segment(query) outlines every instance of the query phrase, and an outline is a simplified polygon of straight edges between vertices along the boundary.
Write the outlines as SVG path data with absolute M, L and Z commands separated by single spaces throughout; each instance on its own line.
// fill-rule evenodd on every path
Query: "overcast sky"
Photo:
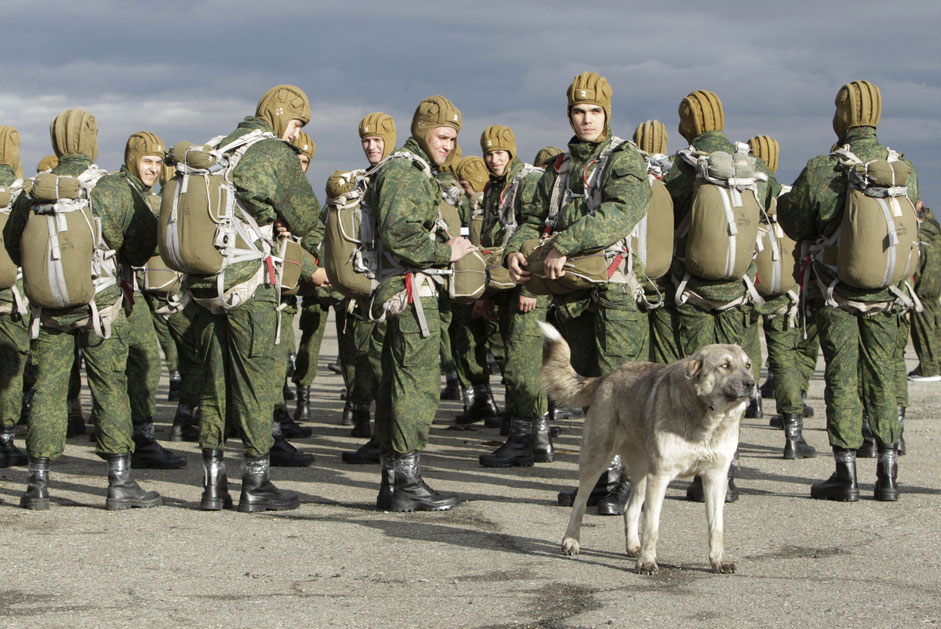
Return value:
M 48 124 L 64 108 L 83 107 L 96 115 L 100 130 L 100 166 L 118 169 L 127 135 L 139 130 L 155 131 L 170 145 L 183 138 L 198 142 L 229 131 L 254 109 L 260 95 L 273 84 L 294 83 L 310 95 L 313 116 L 306 128 L 318 147 L 309 175 L 320 200 L 326 178 L 333 170 L 361 167 L 364 162 L 356 131 L 361 116 L 380 110 L 396 118 L 399 146 L 407 137 L 412 112 L 420 99 L 440 92 L 463 111 L 464 123 L 459 139 L 465 155 L 479 153 L 479 134 L 490 124 L 506 124 L 514 130 L 522 157 L 528 162 L 543 145 L 564 146 L 572 132 L 565 119 L 565 89 L 576 74 L 591 69 L 607 77 L 613 88 L 612 128 L 616 134 L 629 138 L 637 124 L 652 117 L 667 123 L 671 152 L 686 146 L 676 130 L 678 102 L 690 91 L 709 88 L 723 99 L 728 137 L 743 140 L 757 134 L 773 135 L 782 145 L 778 180 L 791 184 L 809 158 L 827 151 L 836 139 L 831 126 L 834 96 L 842 83 L 867 78 L 881 88 L 884 100 L 879 140 L 911 157 L 918 169 L 924 201 L 941 209 L 941 117 L 941 3 L 936 0 L 858 1 L 584 3 L 540 1 L 473 2 L 307 1 L 299 2 L 189 1 L 1 2 L 4 29 L 0 64 L 6 85 L 0 92 L 0 122 L 20 129 L 25 172 L 32 174 L 40 157 L 51 153 Z

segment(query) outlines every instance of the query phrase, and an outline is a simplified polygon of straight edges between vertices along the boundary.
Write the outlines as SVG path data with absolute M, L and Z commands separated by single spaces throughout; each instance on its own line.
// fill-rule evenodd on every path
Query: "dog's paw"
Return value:
M 628 557 L 635 558 L 639 557 L 640 550 L 640 546 L 639 541 L 638 543 L 632 544 L 629 543 L 626 548 L 626 553 Z
M 654 562 L 642 562 L 638 561 L 635 567 L 635 572 L 639 574 L 647 575 L 651 575 L 655 574 L 659 572 L 659 566 Z
M 570 556 L 578 555 L 580 549 L 579 542 L 572 538 L 564 538 L 562 545 L 562 554 Z
M 712 563 L 712 568 L 714 573 L 719 574 L 735 574 L 735 566 L 734 562 L 724 561 L 718 561 Z

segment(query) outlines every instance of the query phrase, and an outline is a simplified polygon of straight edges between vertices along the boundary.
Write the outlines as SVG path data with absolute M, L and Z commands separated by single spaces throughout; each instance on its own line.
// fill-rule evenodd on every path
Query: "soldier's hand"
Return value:
M 273 224 L 275 232 L 278 237 L 283 237 L 290 236 L 291 233 L 285 223 L 279 218 Z
M 310 280 L 317 286 L 321 287 L 330 285 L 326 272 L 324 268 L 318 268 L 311 276 Z
M 513 252 L 507 255 L 507 265 L 511 278 L 518 284 L 524 283 L 530 279 L 530 273 L 528 269 L 528 263 L 524 255 L 519 252 Z
M 567 260 L 567 257 L 561 254 L 553 247 L 544 260 L 544 268 L 547 279 L 557 279 L 565 275 L 564 265 Z
M 519 312 L 524 313 L 528 313 L 536 309 L 538 298 L 521 295 L 519 297 Z
M 476 248 L 468 239 L 461 237 L 456 237 L 446 241 L 451 250 L 450 262 L 454 262 L 459 260 L 465 256 L 476 250 Z

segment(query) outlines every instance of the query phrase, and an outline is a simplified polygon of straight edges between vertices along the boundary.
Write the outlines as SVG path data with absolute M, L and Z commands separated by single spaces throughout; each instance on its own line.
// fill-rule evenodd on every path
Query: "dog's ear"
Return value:
M 684 366 L 685 374 L 688 379 L 692 380 L 697 378 L 702 368 L 702 358 L 695 357 L 687 360 Z

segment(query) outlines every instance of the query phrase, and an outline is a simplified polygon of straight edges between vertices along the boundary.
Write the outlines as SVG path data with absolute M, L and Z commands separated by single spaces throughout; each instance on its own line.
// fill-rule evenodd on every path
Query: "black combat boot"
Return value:
M 294 420 L 297 422 L 309 420 L 310 416 L 310 387 L 305 387 L 298 384 L 296 387 L 296 398 L 297 400 L 294 415 Z
M 179 401 L 180 399 L 182 388 L 182 380 L 180 372 L 177 370 L 169 371 L 169 378 L 168 401 Z
M 291 467 L 303 467 L 311 465 L 314 461 L 314 456 L 311 454 L 300 452 L 296 447 L 289 443 L 281 432 L 280 424 L 273 422 L 272 434 L 274 438 L 274 443 L 269 453 L 271 457 L 266 457 L 266 464 L 270 461 L 270 466 Z
M 479 462 L 481 466 L 490 467 L 532 466 L 534 462 L 532 435 L 532 425 L 529 420 L 515 417 L 510 421 L 509 434 L 506 442 L 490 454 L 480 455 Z
M 705 499 L 704 489 L 701 476 L 696 475 L 687 488 L 686 497 L 688 501 L 704 503 Z M 737 501 L 739 496 L 738 490 L 735 484 L 734 479 L 736 465 L 733 463 L 730 467 L 728 473 L 728 481 L 727 490 L 725 498 L 725 503 L 732 503 Z
M 879 501 L 897 501 L 899 496 L 897 481 L 899 443 L 885 444 L 879 441 L 877 445 L 878 451 L 878 458 L 876 472 L 876 480 L 874 488 L 874 498 Z
M 745 418 L 754 419 L 760 419 L 763 417 L 762 400 L 761 395 L 755 395 L 746 408 L 744 415 Z
M 607 516 L 622 515 L 626 504 L 630 494 L 631 486 L 626 474 L 622 469 L 621 476 L 613 489 L 597 503 L 597 513 L 601 516 Z
M 204 470 L 203 489 L 200 505 L 200 510 L 215 510 L 230 509 L 234 506 L 231 496 L 228 492 L 228 485 L 226 469 L 223 457 L 223 450 L 203 449 L 202 454 L 203 472 Z
M 108 463 L 108 479 L 109 483 L 106 501 L 106 510 L 120 510 L 134 507 L 141 508 L 147 508 L 159 506 L 162 502 L 160 495 L 154 491 L 144 491 L 131 477 L 131 456 L 129 452 L 120 454 L 109 454 L 105 456 Z
M 199 433 L 196 411 L 197 410 L 182 402 L 178 404 L 171 428 L 169 434 L 169 441 L 174 442 L 178 442 L 182 441 L 193 442 L 198 441 Z
M 766 379 L 759 389 L 760 397 L 770 399 L 774 399 L 775 395 L 775 391 L 774 378 L 773 373 L 769 371 Z
M 266 454 L 254 457 L 246 455 L 244 461 L 240 499 L 237 511 L 248 513 L 269 510 L 290 510 L 298 507 L 300 503 L 296 493 L 279 490 L 269 479 L 269 456 Z
M 446 383 L 440 392 L 440 400 L 461 400 L 460 380 L 456 371 L 451 371 L 446 374 Z
M 359 438 L 370 438 L 372 434 L 370 427 L 371 412 L 370 411 L 370 403 L 354 405 L 353 412 L 353 427 L 351 431 L 351 436 Z
M 342 412 L 340 425 L 349 426 L 353 424 L 354 415 L 353 410 L 353 404 L 351 400 L 347 398 Z
M 374 436 L 358 449 L 354 451 L 346 451 L 341 454 L 341 458 L 345 463 L 352 464 L 375 464 L 380 462 L 380 453 L 375 436 Z
M 856 451 L 833 446 L 833 450 L 836 470 L 826 481 L 814 483 L 811 488 L 811 497 L 815 499 L 824 499 L 845 502 L 857 502 L 859 498 L 856 469 Z
M 531 427 L 533 461 L 541 463 L 552 463 L 554 459 L 554 450 L 552 442 L 552 438 L 551 429 L 549 425 L 549 415 L 546 413 L 536 418 Z
M 415 451 L 404 454 L 394 454 L 394 488 L 392 493 L 390 510 L 397 512 L 426 511 L 440 511 L 449 510 L 459 503 L 458 495 L 451 493 L 440 493 L 430 488 L 421 477 L 420 453 Z
M 502 419 L 499 408 L 497 407 L 489 382 L 479 383 L 474 385 L 474 402 L 469 411 L 472 416 L 483 419 L 488 427 L 499 427 Z
M 900 435 L 898 443 L 898 455 L 906 455 L 906 450 L 904 438 L 904 423 L 906 412 L 906 407 L 899 405 L 898 408 L 898 415 L 900 430 Z
M 20 506 L 27 509 L 36 510 L 49 510 L 49 503 L 48 484 L 50 459 L 43 457 L 29 457 L 28 462 L 27 488 L 20 500 Z
M 388 511 L 392 509 L 392 495 L 395 483 L 395 471 L 394 467 L 395 457 L 394 453 L 380 454 L 381 476 L 380 486 L 376 502 L 377 510 Z
M 475 399 L 475 391 L 473 387 L 465 387 L 462 383 L 460 386 L 461 398 L 463 402 L 463 412 L 455 417 L 455 423 L 459 425 L 464 425 L 480 421 L 480 418 L 476 417 L 471 414 L 471 409 L 474 405 Z
M 612 460 L 607 470 L 601 474 L 591 491 L 587 503 L 588 507 L 594 506 L 616 489 L 621 475 L 620 456 L 615 456 Z M 557 501 L 560 506 L 573 506 L 577 493 L 577 487 L 574 489 L 560 491 L 557 496 Z
M 295 395 L 293 390 L 288 380 L 284 383 L 282 391 L 283 399 L 286 401 L 291 401 L 295 400 Z
M 857 458 L 875 458 L 877 453 L 877 448 L 875 436 L 871 429 L 870 421 L 868 416 L 864 414 L 862 417 L 862 427 L 863 443 L 861 447 L 857 449 L 855 454 Z
M 343 371 L 342 370 L 342 366 L 339 357 L 336 362 L 328 363 L 327 368 L 334 373 L 338 375 L 342 375 Z
M 292 418 L 285 407 L 280 405 L 274 410 L 273 422 L 279 424 L 282 435 L 286 438 L 306 438 L 312 436 L 312 429 L 308 426 L 301 426 L 296 422 Z
M 801 395 L 803 410 L 804 419 L 805 418 L 813 417 L 815 414 L 814 408 L 806 403 L 806 391 L 801 391 Z
M 135 445 L 134 451 L 131 456 L 131 466 L 136 469 L 178 469 L 186 466 L 187 462 L 185 458 L 169 451 L 157 442 L 154 435 L 154 425 L 149 418 L 146 422 L 133 426 L 132 439 Z
M 812 458 L 816 456 L 816 450 L 805 441 L 802 435 L 802 430 L 803 418 L 802 413 L 787 413 L 782 415 L 784 422 L 784 429 L 786 441 L 783 453 L 783 459 L 793 459 Z
M 80 435 L 86 434 L 86 428 L 80 398 L 75 398 L 67 400 L 68 418 L 67 430 L 66 437 L 71 438 Z
M 772 415 L 769 421 L 769 426 L 775 428 L 780 429 L 784 429 L 784 421 L 783 416 L 779 414 L 774 414 L 776 415 Z
M 20 466 L 28 463 L 28 459 L 27 455 L 16 447 L 14 443 L 15 430 L 14 426 L 0 431 L 0 468 L 4 468 L 14 466 Z

